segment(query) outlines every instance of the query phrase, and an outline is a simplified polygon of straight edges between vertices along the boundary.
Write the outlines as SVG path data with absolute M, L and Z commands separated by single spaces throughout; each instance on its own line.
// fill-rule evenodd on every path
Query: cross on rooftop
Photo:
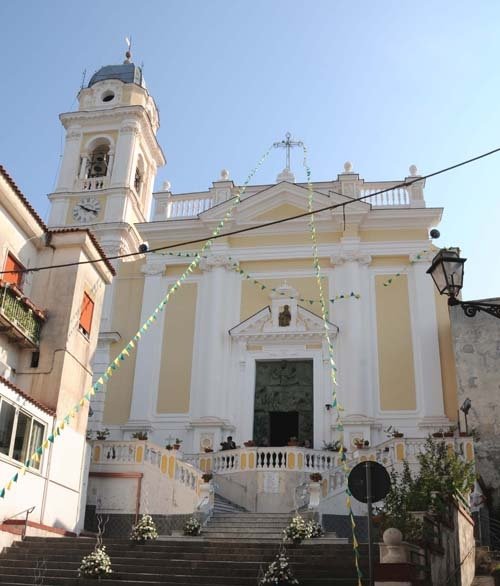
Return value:
M 298 141 L 292 140 L 291 133 L 287 132 L 285 136 L 285 140 L 278 142 L 273 143 L 273 147 L 278 148 L 282 148 L 286 149 L 286 165 L 285 169 L 290 170 L 290 152 L 291 148 L 296 147 L 303 147 L 303 141 Z

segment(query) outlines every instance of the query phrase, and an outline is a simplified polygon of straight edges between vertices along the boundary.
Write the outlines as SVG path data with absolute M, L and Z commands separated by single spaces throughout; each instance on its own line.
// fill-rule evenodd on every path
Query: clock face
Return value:
M 74 206 L 73 211 L 73 217 L 75 221 L 83 223 L 87 223 L 96 220 L 100 209 L 100 202 L 96 198 L 92 197 L 87 197 L 79 200 L 79 202 Z

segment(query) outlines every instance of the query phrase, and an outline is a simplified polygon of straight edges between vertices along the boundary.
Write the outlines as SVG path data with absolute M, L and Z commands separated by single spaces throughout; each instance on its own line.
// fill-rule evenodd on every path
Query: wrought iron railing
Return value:
M 0 317 L 10 325 L 18 333 L 33 345 L 38 347 L 40 340 L 40 334 L 44 321 L 44 317 L 38 312 L 34 310 L 30 303 L 27 302 L 26 298 L 16 292 L 8 283 L 0 281 Z

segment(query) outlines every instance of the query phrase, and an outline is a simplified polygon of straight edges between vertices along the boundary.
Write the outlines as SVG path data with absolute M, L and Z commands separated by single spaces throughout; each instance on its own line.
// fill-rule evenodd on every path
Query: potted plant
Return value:
M 181 446 L 181 444 L 183 440 L 179 438 L 177 438 L 176 437 L 175 442 L 173 445 L 174 450 L 179 450 Z
M 392 426 L 390 426 L 383 430 L 386 434 L 386 438 L 400 438 L 404 437 L 404 434 Z
M 249 441 L 245 441 L 244 444 L 245 447 L 255 447 L 256 444 L 255 443 L 253 440 L 247 440 Z
M 448 429 L 448 431 L 444 432 L 444 437 L 453 437 L 457 428 L 455 427 L 457 426 L 450 426 Z
M 82 558 L 78 572 L 78 576 L 84 578 L 96 579 L 100 580 L 101 577 L 104 577 L 112 573 L 111 564 L 111 560 L 109 556 L 106 552 L 106 547 L 103 545 L 97 545 L 92 553 Z
M 213 476 L 213 474 L 211 473 L 204 473 L 202 476 L 203 481 L 206 483 L 210 482 L 212 480 Z
M 362 438 L 354 438 L 353 441 L 353 443 L 357 449 L 369 448 L 369 441 Z
M 110 432 L 108 428 L 103 429 L 105 430 L 97 430 L 96 433 L 96 439 L 99 440 L 106 440 L 106 439 L 110 434 Z
M 343 446 L 340 440 L 337 440 L 333 442 L 328 442 L 323 441 L 323 450 L 328 451 L 339 452 Z M 343 449 L 345 452 L 345 447 Z
M 324 535 L 324 530 L 322 525 L 318 522 L 314 520 L 310 520 L 308 524 L 309 524 L 310 530 L 311 535 L 309 536 L 312 538 L 320 537 Z
M 172 444 L 168 443 L 167 443 L 165 447 L 168 450 L 172 450 L 173 448 Z
M 321 474 L 316 472 L 310 474 L 310 480 L 313 482 L 321 482 L 322 478 L 323 478 Z
M 130 540 L 139 543 L 143 543 L 147 540 L 154 540 L 158 538 L 156 526 L 151 516 L 146 514 L 143 514 L 140 519 L 133 527 L 130 536 Z
M 132 433 L 132 438 L 135 439 L 143 441 L 148 440 L 148 435 L 147 431 L 139 431 Z
M 298 446 L 299 444 L 298 438 L 294 436 L 290 437 L 287 443 L 288 446 Z
M 441 427 L 439 430 L 433 433 L 432 432 L 432 437 L 437 438 L 443 438 L 444 436 L 444 431 Z
M 205 453 L 213 453 L 213 449 L 209 447 L 205 447 L 204 450 Z
M 305 539 L 309 539 L 311 536 L 311 528 L 308 522 L 305 521 L 301 516 L 297 514 L 292 519 L 287 527 L 283 531 L 284 538 L 282 540 L 299 544 Z
M 259 581 L 259 586 L 264 585 L 279 585 L 283 586 L 300 584 L 293 574 L 292 568 L 289 563 L 289 559 L 284 548 L 282 548 L 276 556 L 275 560 L 270 563 L 266 571 Z
M 196 536 L 200 535 L 201 531 L 201 525 L 199 521 L 194 517 L 191 517 L 186 523 L 184 526 L 184 535 L 192 536 Z

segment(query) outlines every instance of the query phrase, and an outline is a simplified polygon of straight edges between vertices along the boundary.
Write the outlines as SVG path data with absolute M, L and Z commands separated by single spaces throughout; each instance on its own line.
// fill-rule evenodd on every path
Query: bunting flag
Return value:
M 407 274 L 405 273 L 398 272 L 393 275 L 383 283 L 383 286 L 386 287 L 390 286 L 396 278 L 400 277 L 403 274 Z M 423 258 L 425 254 L 426 254 L 430 251 L 427 250 L 423 250 L 416 255 L 415 255 L 414 259 L 410 261 L 411 266 Z
M 286 293 L 278 290 L 276 287 L 270 287 L 261 281 L 257 279 L 243 269 L 241 267 L 238 261 L 229 256 L 228 259 L 231 263 L 230 268 L 252 283 L 257 286 L 262 290 L 270 289 L 269 290 L 282 296 L 286 296 Z M 350 292 L 336 295 L 328 300 L 332 304 L 338 301 L 351 298 L 360 299 L 361 295 L 352 291 Z M 172 256 L 188 258 L 194 257 L 198 253 L 170 252 L 158 252 L 157 254 L 164 256 Z M 316 303 L 320 303 L 320 299 L 310 299 L 302 297 L 293 297 L 292 295 L 291 299 L 296 299 L 300 302 L 312 305 Z M 205 255 L 203 258 L 207 258 Z
M 70 419 L 75 418 L 81 408 L 95 392 L 101 391 L 104 385 L 119 368 L 135 344 L 156 320 L 158 315 L 164 308 L 172 296 L 182 285 L 189 273 L 198 266 L 202 258 L 202 254 L 196 253 L 189 266 L 169 289 L 164 297 L 152 313 L 145 321 L 136 333 L 112 362 L 107 367 L 104 374 L 97 380 L 65 417 L 55 426 L 50 443 L 52 443 L 70 423 Z M 239 188 L 237 194 L 232 200 L 222 220 L 219 221 L 210 239 L 206 241 L 201 249 L 201 253 L 208 251 L 213 243 L 213 237 L 218 235 L 225 224 L 231 217 L 235 207 L 239 204 L 252 178 L 266 159 L 273 147 L 271 145 L 265 153 L 250 172 L 243 186 Z M 33 463 L 40 463 L 40 457 L 49 445 L 48 437 L 34 452 L 25 464 L 26 469 Z M 10 490 L 13 483 L 17 481 L 18 476 L 16 472 L 16 480 L 12 477 L 0 491 L 0 498 L 5 498 L 6 492 Z
M 342 417 L 341 414 L 343 410 L 338 401 L 337 392 L 336 366 L 335 364 L 333 344 L 330 335 L 330 328 L 328 320 L 328 307 L 326 297 L 324 292 L 323 277 L 321 273 L 321 269 L 314 213 L 310 214 L 309 226 L 312 244 L 313 260 L 313 265 L 319 292 L 319 300 L 324 328 L 324 334 L 328 349 L 329 355 L 330 372 L 332 385 L 332 409 L 337 409 L 334 411 L 336 419 L 335 422 L 337 430 L 343 431 Z M 311 172 L 307 160 L 307 147 L 302 144 L 303 154 L 303 165 L 306 171 L 308 192 L 308 211 L 313 213 L 313 204 L 314 192 L 311 177 Z M 358 579 L 358 586 L 362 586 L 362 579 L 363 575 L 359 563 L 359 545 L 356 537 L 355 524 L 352 522 L 352 541 L 355 558 L 355 563 Z M 339 456 L 346 476 L 349 474 L 349 468 L 342 440 L 340 444 Z M 350 494 L 346 491 L 346 503 L 349 515 L 353 518 Z

